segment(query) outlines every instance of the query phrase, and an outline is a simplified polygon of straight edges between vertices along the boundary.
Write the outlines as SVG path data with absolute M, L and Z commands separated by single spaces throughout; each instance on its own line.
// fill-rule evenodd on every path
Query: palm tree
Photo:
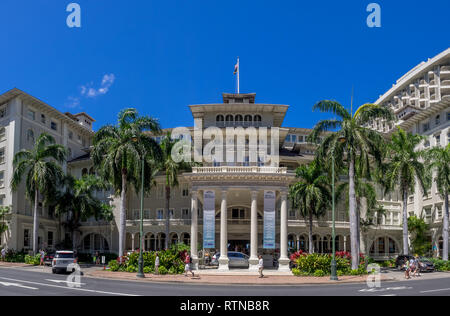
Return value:
M 323 132 L 332 130 L 336 132 L 327 135 L 319 147 L 317 155 L 320 160 L 327 160 L 333 155 L 335 158 L 336 166 L 341 169 L 345 166 L 348 170 L 349 184 L 349 208 L 352 263 L 352 269 L 357 270 L 359 265 L 358 224 L 358 217 L 356 206 L 355 177 L 355 165 L 357 158 L 361 169 L 371 170 L 363 165 L 369 165 L 371 157 L 376 163 L 381 163 L 383 138 L 378 132 L 367 127 L 369 123 L 376 119 L 383 119 L 390 122 L 393 118 L 393 113 L 387 108 L 372 104 L 365 104 L 358 109 L 355 114 L 351 113 L 343 106 L 337 102 L 325 100 L 314 105 L 313 111 L 330 112 L 340 118 L 334 119 L 323 120 L 317 123 L 309 138 L 311 141 L 318 142 L 320 136 Z
M 173 139 L 169 132 L 162 140 L 160 145 L 162 153 L 162 159 L 161 163 L 160 170 L 164 172 L 165 176 L 165 199 L 166 197 L 165 206 L 165 216 L 166 220 L 165 231 L 166 238 L 165 239 L 165 248 L 168 249 L 169 247 L 170 221 L 170 209 L 171 189 L 179 185 L 178 179 L 178 175 L 181 170 L 188 168 L 188 164 L 184 161 L 179 162 L 172 156 L 172 152 L 176 143 L 180 141 L 177 139 Z
M 434 171 L 435 175 L 434 179 L 436 183 L 438 189 L 444 201 L 443 228 L 443 260 L 448 261 L 449 247 L 448 249 L 449 235 L 449 201 L 448 197 L 450 192 L 450 143 L 445 148 L 441 147 L 435 147 L 431 149 L 428 153 L 427 158 L 427 164 L 430 171 Z
M 33 149 L 29 150 L 24 149 L 16 153 L 13 160 L 13 176 L 11 182 L 12 191 L 16 193 L 25 176 L 26 196 L 34 204 L 33 233 L 33 252 L 37 254 L 38 242 L 38 212 L 39 194 L 45 195 L 51 191 L 55 184 L 59 183 L 63 176 L 63 172 L 60 165 L 65 161 L 66 153 L 66 149 L 61 145 L 55 143 L 55 138 L 43 132 L 37 139 Z
M 329 183 L 328 178 L 317 161 L 313 161 L 310 165 L 301 165 L 296 171 L 296 176 L 300 180 L 290 187 L 290 191 L 289 195 L 292 201 L 294 209 L 298 209 L 302 215 L 304 217 L 309 219 L 309 252 L 310 254 L 314 253 L 313 232 L 313 217 L 319 218 L 325 214 L 327 209 L 330 205 L 331 195 L 328 184 Z
M 126 229 L 126 221 L 127 189 L 128 183 L 132 183 L 136 192 L 139 192 L 141 184 L 141 161 L 144 157 L 145 169 L 144 179 L 148 179 L 153 170 L 149 167 L 153 164 L 154 157 L 160 156 L 160 147 L 151 135 L 159 134 L 161 131 L 160 126 L 157 120 L 148 116 L 139 116 L 136 109 L 124 109 L 119 114 L 117 126 L 108 125 L 101 128 L 96 134 L 94 138 L 94 147 L 92 151 L 92 158 L 96 167 L 103 179 L 109 182 L 114 189 L 116 194 L 121 196 L 121 201 L 119 227 L 119 256 L 122 257 L 124 253 L 124 245 Z M 144 190 L 148 192 L 152 183 L 151 181 L 144 181 Z
M 68 230 L 72 232 L 73 251 L 77 250 L 77 233 L 80 226 L 80 222 L 85 221 L 91 217 L 95 217 L 96 220 L 104 220 L 111 221 L 113 217 L 110 205 L 99 200 L 93 195 L 94 191 L 106 190 L 108 186 L 99 178 L 93 175 L 88 175 L 84 176 L 80 179 L 76 179 L 72 176 L 69 175 L 65 177 L 63 184 L 65 189 L 57 194 L 57 199 L 56 210 L 58 214 L 69 214 L 68 220 L 65 224 Z
M 408 224 L 408 215 L 407 210 L 408 196 L 410 191 L 414 190 L 416 183 L 416 179 L 423 191 L 426 192 L 426 170 L 424 165 L 420 160 L 424 157 L 425 151 L 415 149 L 422 142 L 423 137 L 419 135 L 415 135 L 405 132 L 403 129 L 400 128 L 392 135 L 391 142 L 387 145 L 389 161 L 386 166 L 384 179 L 386 183 L 385 186 L 387 191 L 391 191 L 398 188 L 402 195 L 403 205 L 403 255 L 409 255 Z

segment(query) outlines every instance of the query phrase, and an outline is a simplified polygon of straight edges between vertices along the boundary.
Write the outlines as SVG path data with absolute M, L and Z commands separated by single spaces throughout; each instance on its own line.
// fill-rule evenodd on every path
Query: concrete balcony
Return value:
M 269 167 L 247 166 L 222 166 L 218 167 L 196 167 L 192 168 L 192 174 L 210 174 L 225 173 L 232 174 L 236 173 L 240 173 L 269 174 L 287 174 L 288 172 L 286 167 Z

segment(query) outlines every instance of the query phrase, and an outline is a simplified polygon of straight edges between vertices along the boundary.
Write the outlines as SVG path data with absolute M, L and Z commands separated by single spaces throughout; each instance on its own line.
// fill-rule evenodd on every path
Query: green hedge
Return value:
M 40 263 L 40 254 L 38 254 L 34 256 L 26 255 L 25 256 L 24 260 L 26 264 L 38 266 L 37 265 L 41 264 Z
M 313 276 L 320 277 L 328 275 L 331 275 L 331 266 L 332 256 L 328 254 L 303 254 L 297 258 L 296 262 L 297 266 L 292 269 L 292 273 L 297 276 Z M 336 256 L 337 272 L 338 276 L 347 275 L 363 275 L 367 274 L 365 262 L 361 261 L 360 267 L 356 270 L 352 271 L 351 266 L 351 259 L 347 257 Z
M 183 244 L 173 245 L 171 249 L 163 251 L 158 251 L 160 261 L 159 272 L 161 274 L 183 274 L 185 265 L 184 263 L 185 253 L 189 247 Z M 108 265 L 111 271 L 118 272 L 116 271 L 135 273 L 138 271 L 139 252 L 135 252 L 127 256 L 122 257 L 122 263 L 119 263 L 119 260 L 111 260 Z M 155 264 L 156 252 L 143 252 L 144 266 L 144 273 L 155 273 Z

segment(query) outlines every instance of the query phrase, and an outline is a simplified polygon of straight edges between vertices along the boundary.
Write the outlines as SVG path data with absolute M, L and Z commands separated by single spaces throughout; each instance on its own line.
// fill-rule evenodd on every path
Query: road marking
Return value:
M 17 282 L 20 282 L 29 284 L 45 286 L 49 287 L 58 288 L 69 290 L 80 291 L 95 293 L 100 294 L 110 295 L 125 296 L 139 296 L 139 295 L 123 293 L 110 292 L 106 291 L 102 291 L 94 290 L 79 288 L 74 288 L 63 286 L 48 284 L 36 282 L 26 281 L 7 278 L 0 277 L 0 279 Z
M 422 291 L 419 293 L 430 293 L 435 292 L 446 291 L 450 291 L 450 288 L 445 288 L 447 289 L 440 289 L 432 290 Z
M 46 281 L 57 283 L 63 283 L 69 285 L 69 284 L 71 285 L 78 286 L 78 287 L 82 285 L 86 285 L 86 283 L 73 282 L 65 280 L 58 280 L 46 279 Z
M 22 284 L 14 283 L 4 282 L 0 282 L 0 285 L 2 285 L 6 287 L 14 286 L 15 287 L 23 288 L 33 290 L 38 290 L 38 288 L 31 287 L 20 285 Z

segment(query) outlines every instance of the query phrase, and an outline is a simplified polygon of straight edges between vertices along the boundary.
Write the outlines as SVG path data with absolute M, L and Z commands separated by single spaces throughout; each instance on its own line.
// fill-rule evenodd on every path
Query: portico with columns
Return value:
M 286 168 L 262 167 L 258 168 L 246 167 L 239 167 L 241 172 L 232 173 L 227 166 L 226 172 L 219 172 L 210 167 L 205 168 L 194 168 L 192 173 L 183 175 L 191 182 L 191 251 L 194 267 L 198 269 L 198 237 L 203 228 L 203 219 L 199 217 L 199 208 L 203 203 L 203 191 L 212 189 L 215 193 L 215 224 L 216 238 L 215 243 L 220 252 L 218 271 L 226 271 L 230 270 L 228 254 L 230 243 L 236 239 L 249 241 L 249 270 L 258 271 L 258 256 L 265 252 L 279 252 L 279 271 L 289 271 L 288 244 L 288 186 L 295 179 L 294 174 L 287 172 Z M 276 227 L 275 232 L 278 237 L 276 241 L 277 249 L 263 249 L 264 214 L 264 194 L 266 190 L 276 191 Z

